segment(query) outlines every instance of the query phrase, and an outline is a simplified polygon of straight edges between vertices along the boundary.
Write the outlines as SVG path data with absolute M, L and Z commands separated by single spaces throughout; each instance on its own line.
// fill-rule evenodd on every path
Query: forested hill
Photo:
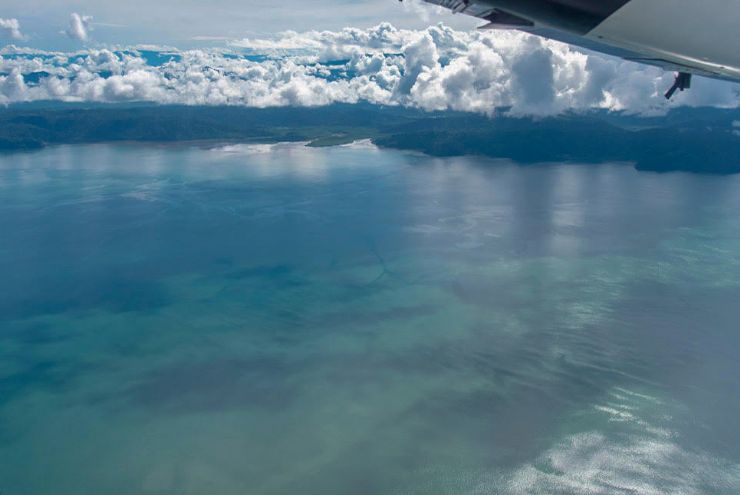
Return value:
M 425 112 L 397 107 L 381 107 L 369 105 L 334 105 L 325 107 L 260 109 L 239 107 L 131 106 L 106 105 L 92 106 L 44 104 L 15 106 L 0 110 L 0 152 L 41 149 L 47 145 L 128 141 L 136 142 L 221 141 L 257 142 L 308 141 L 315 146 L 326 146 L 370 138 L 379 146 L 418 151 L 435 156 L 478 155 L 511 159 L 520 163 L 561 162 L 597 163 L 618 161 L 633 162 L 641 170 L 722 173 L 740 173 L 740 113 L 736 110 L 706 109 L 679 109 L 661 117 L 646 118 L 598 111 L 585 114 L 572 114 L 541 119 L 507 117 L 502 113 L 493 117 L 455 112 Z

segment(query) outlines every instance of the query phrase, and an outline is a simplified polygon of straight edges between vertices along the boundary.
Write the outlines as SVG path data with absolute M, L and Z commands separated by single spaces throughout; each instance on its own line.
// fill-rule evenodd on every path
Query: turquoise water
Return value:
M 362 144 L 315 150 L 298 145 L 243 145 L 212 148 L 113 146 L 56 147 L 38 153 L 0 156 L 0 491 L 3 495 L 60 494 L 740 494 L 740 178 L 640 173 L 625 165 L 526 167 L 474 158 L 438 159 L 381 150 Z

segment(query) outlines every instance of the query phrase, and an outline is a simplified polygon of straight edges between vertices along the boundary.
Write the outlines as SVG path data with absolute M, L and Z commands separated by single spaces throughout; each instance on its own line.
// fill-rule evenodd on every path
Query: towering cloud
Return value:
M 18 20 L 14 18 L 6 19 L 0 18 L 0 38 L 3 38 L 15 40 L 22 40 L 24 37 L 22 33 L 20 28 L 20 24 Z
M 148 101 L 196 105 L 307 106 L 364 101 L 377 104 L 410 106 L 430 110 L 454 110 L 490 113 L 502 108 L 515 115 L 545 115 L 596 108 L 643 113 L 664 112 L 676 105 L 709 105 L 736 108 L 740 103 L 740 86 L 701 78 L 696 80 L 693 88 L 667 103 L 661 95 L 672 82 L 672 75 L 659 69 L 579 50 L 560 43 L 517 32 L 459 32 L 441 24 L 419 31 L 397 29 L 386 23 L 368 30 L 348 29 L 337 31 L 286 32 L 276 38 L 239 40 L 227 50 L 156 51 L 148 50 L 85 50 L 75 54 L 43 53 L 6 47 L 5 52 L 16 50 L 13 58 L 0 58 L 0 90 L 0 103 L 48 99 L 71 101 Z
M 71 13 L 69 26 L 65 33 L 69 38 L 83 42 L 87 41 L 89 38 L 90 23 L 92 22 L 93 16 L 81 15 L 77 13 Z

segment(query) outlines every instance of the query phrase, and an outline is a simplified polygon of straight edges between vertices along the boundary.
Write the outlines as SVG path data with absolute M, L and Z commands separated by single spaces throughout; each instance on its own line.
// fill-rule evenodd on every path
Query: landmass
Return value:
M 503 108 L 493 116 L 456 112 L 430 112 L 400 107 L 385 107 L 366 104 L 299 108 L 196 107 L 191 106 L 123 105 L 38 103 L 11 106 L 0 111 L 0 151 L 11 152 L 38 150 L 51 145 L 114 142 L 175 142 L 200 141 L 265 142 L 305 141 L 310 146 L 333 146 L 367 138 L 380 147 L 422 152 L 432 156 L 475 155 L 509 159 L 524 164 L 551 162 L 599 163 L 608 162 L 630 162 L 638 169 L 663 172 L 676 171 L 722 174 L 740 173 L 740 111 L 711 108 L 677 108 L 662 116 L 647 117 L 601 111 L 542 118 L 508 116 Z

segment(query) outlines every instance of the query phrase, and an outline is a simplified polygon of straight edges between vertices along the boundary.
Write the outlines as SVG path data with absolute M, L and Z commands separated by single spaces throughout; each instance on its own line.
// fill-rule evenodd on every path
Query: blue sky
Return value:
M 279 2 L 260 0 L 129 0 L 125 1 L 93 0 L 54 1 L 50 0 L 2 0 L 0 18 L 18 20 L 27 39 L 25 45 L 48 49 L 71 49 L 75 44 L 61 33 L 68 27 L 72 12 L 93 17 L 91 27 L 95 30 L 90 42 L 117 44 L 133 44 L 150 43 L 175 45 L 179 47 L 192 46 L 195 39 L 214 38 L 237 38 L 269 35 L 280 31 L 335 30 L 348 26 L 366 28 L 385 21 L 404 28 L 422 28 L 431 23 L 442 21 L 451 26 L 468 29 L 477 25 L 475 20 L 420 6 L 420 1 L 408 0 L 404 5 L 395 0 L 309 0 L 284 0 Z

